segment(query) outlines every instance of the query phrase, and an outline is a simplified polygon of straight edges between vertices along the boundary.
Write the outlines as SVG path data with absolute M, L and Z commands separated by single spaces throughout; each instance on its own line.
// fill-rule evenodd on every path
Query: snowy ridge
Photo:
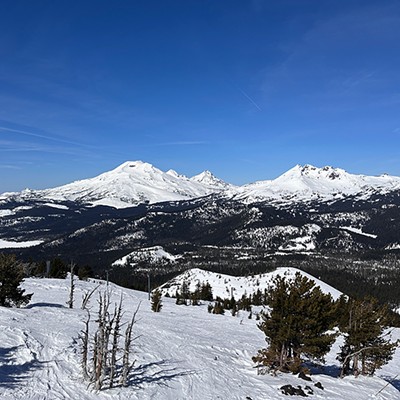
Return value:
M 110 283 L 112 297 L 111 304 L 118 303 L 122 294 L 124 308 L 123 323 L 127 323 L 140 301 L 138 320 L 134 327 L 134 336 L 138 336 L 133 345 L 135 364 L 131 375 L 130 386 L 126 388 L 116 387 L 110 390 L 95 391 L 87 388 L 87 383 L 81 379 L 79 335 L 84 326 L 87 315 L 85 310 L 80 309 L 82 294 L 96 287 L 98 282 L 76 281 L 76 305 L 72 310 L 66 307 L 70 281 L 57 279 L 27 279 L 23 285 L 26 290 L 34 293 L 30 304 L 26 308 L 14 309 L 1 308 L 0 321 L 2 328 L 0 332 L 1 349 L 0 364 L 0 399 L 6 400 L 72 399 L 87 400 L 172 400 L 183 399 L 198 400 L 219 399 L 224 400 L 261 399 L 278 400 L 289 399 L 278 389 L 285 384 L 311 386 L 315 394 L 309 398 L 332 400 L 363 400 L 371 398 L 382 400 L 400 400 L 399 382 L 395 377 L 398 373 L 400 362 L 400 348 L 396 352 L 392 361 L 380 370 L 375 377 L 347 377 L 343 379 L 337 379 L 338 366 L 336 358 L 340 343 L 340 337 L 326 358 L 326 368 L 311 376 L 313 382 L 306 382 L 291 374 L 258 375 L 251 359 L 265 344 L 264 334 L 256 327 L 258 320 L 248 319 L 246 313 L 239 312 L 238 316 L 208 314 L 206 305 L 195 307 L 178 306 L 173 299 L 163 298 L 163 310 L 159 313 L 150 312 L 150 304 L 145 293 L 122 288 Z M 95 294 L 89 304 L 93 325 L 97 312 L 97 298 Z M 400 338 L 400 329 L 394 329 L 392 335 L 394 339 Z M 321 382 L 323 390 L 313 386 L 317 382 Z M 103 290 L 106 286 L 103 281 L 99 290 Z M 387 384 L 391 379 L 395 379 L 394 384 Z
M 243 294 L 252 295 L 259 289 L 263 292 L 266 289 L 270 288 L 272 284 L 272 280 L 278 275 L 290 279 L 294 278 L 295 274 L 298 272 L 303 276 L 313 280 L 321 289 L 324 293 L 329 293 L 335 300 L 339 298 L 342 293 L 331 286 L 308 274 L 295 268 L 288 267 L 286 268 L 279 268 L 272 272 L 244 277 L 238 277 L 222 274 L 212 272 L 196 268 L 186 271 L 178 276 L 169 281 L 160 287 L 160 289 L 164 295 L 168 294 L 173 297 L 180 289 L 184 280 L 188 284 L 190 291 L 194 291 L 198 283 L 200 284 L 208 282 L 212 288 L 214 298 L 218 296 L 222 298 L 230 298 L 232 294 L 236 300 L 239 300 Z

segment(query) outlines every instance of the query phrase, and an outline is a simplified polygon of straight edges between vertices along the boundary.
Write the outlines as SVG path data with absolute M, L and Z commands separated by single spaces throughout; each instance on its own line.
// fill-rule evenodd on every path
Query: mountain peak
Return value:
M 205 170 L 199 174 L 194 176 L 190 179 L 191 181 L 200 183 L 206 186 L 215 187 L 222 189 L 229 187 L 230 185 L 222 180 L 218 178 L 208 170 Z
M 121 171 L 130 173 L 139 171 L 148 172 L 162 172 L 162 171 L 158 169 L 151 164 L 140 160 L 136 160 L 138 161 L 127 161 L 123 163 L 114 169 L 113 171 L 117 172 L 121 172 Z
M 308 164 L 302 165 L 298 164 L 280 176 L 282 177 L 294 179 L 296 177 L 302 177 L 318 179 L 327 179 L 329 180 L 342 179 L 350 175 L 344 170 L 339 168 L 335 168 L 331 166 L 325 166 L 321 168 Z

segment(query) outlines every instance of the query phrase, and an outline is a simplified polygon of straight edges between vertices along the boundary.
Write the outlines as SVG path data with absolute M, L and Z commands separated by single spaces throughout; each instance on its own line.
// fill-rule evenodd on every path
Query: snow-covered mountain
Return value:
M 356 196 L 359 200 L 368 198 L 374 194 L 383 194 L 400 189 L 400 177 L 386 175 L 376 176 L 357 175 L 348 173 L 342 169 L 328 166 L 320 168 L 309 165 L 297 165 L 274 180 L 259 181 L 242 186 L 234 186 L 216 177 L 208 170 L 189 178 L 172 170 L 164 172 L 148 163 L 140 161 L 127 161 L 113 170 L 102 174 L 94 178 L 81 180 L 59 187 L 43 190 L 26 190 L 20 193 L 5 193 L 0 196 L 0 200 L 5 200 L 12 197 L 24 200 L 47 200 L 51 202 L 68 201 L 77 201 L 94 205 L 105 205 L 117 208 L 124 208 L 144 203 L 151 204 L 169 201 L 177 201 L 194 199 L 213 194 L 220 194 L 221 197 L 249 203 L 268 201 L 277 204 L 300 202 L 340 200 L 349 196 Z
M 375 193 L 381 194 L 400 189 L 400 177 L 390 176 L 386 174 L 379 176 L 375 176 L 357 175 L 348 173 L 343 169 L 327 166 L 320 168 L 309 165 L 302 166 L 297 165 L 277 178 L 273 180 L 260 181 L 237 188 L 227 190 L 228 196 L 250 203 L 260 201 L 271 200 L 278 203 L 287 201 L 294 202 L 306 202 L 314 200 L 324 201 L 333 200 L 338 200 L 350 196 L 356 196 L 360 199 L 365 199 Z
M 201 197 L 220 191 L 229 185 L 215 177 L 207 171 L 191 179 L 172 170 L 164 172 L 148 163 L 140 161 L 128 161 L 111 171 L 102 174 L 94 178 L 77 181 L 66 185 L 50 189 L 35 191 L 28 190 L 21 192 L 20 196 L 27 199 L 47 199 L 55 201 L 76 201 L 88 203 L 95 205 L 104 205 L 122 208 L 143 203 L 153 203 L 184 200 Z

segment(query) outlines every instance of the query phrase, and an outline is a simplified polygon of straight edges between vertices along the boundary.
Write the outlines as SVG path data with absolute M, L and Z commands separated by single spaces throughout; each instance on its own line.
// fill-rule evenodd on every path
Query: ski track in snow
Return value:
M 248 319 L 245 312 L 233 318 L 228 311 L 224 316 L 208 314 L 206 304 L 199 306 L 177 306 L 173 299 L 163 298 L 163 310 L 159 313 L 151 312 L 147 294 L 110 285 L 113 294 L 112 301 L 117 303 L 122 291 L 124 298 L 125 321 L 129 319 L 141 301 L 137 322 L 134 327 L 134 336 L 140 336 L 134 343 L 134 356 L 137 360 L 131 375 L 129 388 L 116 388 L 99 392 L 87 388 L 80 375 L 79 333 L 82 328 L 87 313 L 80 309 L 82 293 L 98 285 L 93 282 L 76 282 L 75 309 L 66 308 L 69 290 L 69 280 L 43 279 L 27 279 L 24 285 L 28 292 L 35 292 L 30 305 L 22 309 L 0 308 L 0 399 L 5 400 L 49 400 L 68 399 L 91 400 L 97 399 L 178 400 L 244 400 L 247 396 L 253 400 L 273 399 L 288 399 L 277 389 L 287 383 L 304 386 L 310 385 L 315 392 L 309 398 L 338 400 L 346 399 L 359 400 L 372 399 L 391 400 L 400 399 L 399 380 L 388 386 L 377 396 L 378 391 L 386 385 L 386 381 L 378 377 L 340 379 L 317 372 L 312 376 L 314 382 L 320 381 L 325 389 L 320 389 L 289 374 L 280 374 L 276 377 L 258 374 L 250 358 L 265 345 L 264 334 L 256 327 L 257 321 Z M 378 373 L 388 379 L 393 378 L 399 372 L 400 354 L 398 350 L 393 360 Z M 339 342 L 327 357 L 327 372 L 337 372 L 336 354 Z M 97 296 L 91 299 L 92 313 L 97 313 Z M 393 334 L 400 338 L 400 330 L 396 329 Z

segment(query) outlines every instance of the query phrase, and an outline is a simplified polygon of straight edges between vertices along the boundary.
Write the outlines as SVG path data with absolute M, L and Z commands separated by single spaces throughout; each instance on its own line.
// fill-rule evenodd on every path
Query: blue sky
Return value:
M 276 177 L 296 164 L 330 165 L 343 168 L 352 173 L 400 175 L 400 2 L 396 0 L 274 0 L 89 1 L 37 1 L 2 0 L 0 17 L 0 192 L 34 188 L 52 187 L 105 172 L 128 160 L 145 160 L 164 170 L 171 168 L 190 176 L 207 168 L 223 179 L 238 184 Z

